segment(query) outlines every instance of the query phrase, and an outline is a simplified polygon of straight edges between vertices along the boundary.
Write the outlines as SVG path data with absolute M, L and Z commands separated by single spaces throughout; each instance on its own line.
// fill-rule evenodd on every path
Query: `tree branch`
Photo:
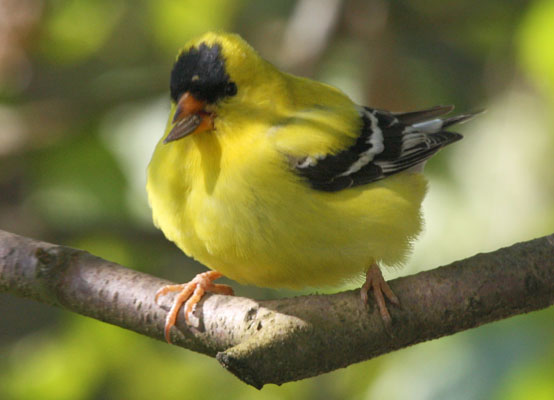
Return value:
M 358 290 L 329 295 L 314 295 L 267 301 L 207 294 L 195 313 L 200 317 L 198 329 L 187 326 L 181 313 L 176 329 L 172 330 L 175 344 L 216 358 L 226 368 L 245 382 L 258 388 L 268 383 L 279 384 L 317 375 L 421 342 L 478 326 L 488 322 L 547 307 L 554 303 L 554 234 L 485 254 L 481 254 L 429 271 L 391 281 L 390 285 L 401 301 L 401 308 L 390 307 L 393 320 L 392 336 L 387 333 L 373 304 L 368 309 L 361 304 Z M 80 250 L 46 243 L 0 231 L 0 292 L 6 292 L 63 308 L 162 340 L 166 311 L 154 303 L 154 294 L 158 288 L 170 282 L 120 266 Z M 170 304 L 171 296 L 167 296 L 164 307 Z

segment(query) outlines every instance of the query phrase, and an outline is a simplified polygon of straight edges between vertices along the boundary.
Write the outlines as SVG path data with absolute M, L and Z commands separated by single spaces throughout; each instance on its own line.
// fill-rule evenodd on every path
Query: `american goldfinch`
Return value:
M 183 251 L 213 270 L 197 275 L 190 283 L 162 287 L 155 297 L 178 291 L 167 317 L 165 329 L 166 341 L 183 303 L 186 321 L 205 292 L 232 294 L 230 286 L 214 284 L 214 280 L 224 275 L 240 283 L 265 287 L 290 288 L 332 286 L 366 273 L 366 281 L 361 290 L 362 301 L 367 302 L 368 289 L 373 291 L 380 314 L 387 325 L 391 319 L 385 303 L 385 297 L 395 304 L 398 300 L 382 277 L 379 265 L 398 265 L 404 261 L 422 226 L 420 207 L 428 186 L 422 172 L 424 162 L 443 147 L 462 138 L 459 134 L 444 130 L 450 126 L 468 119 L 470 114 L 443 119 L 437 117 L 452 111 L 452 106 L 440 106 L 422 111 L 395 113 L 357 105 L 339 90 L 328 85 L 282 72 L 261 57 L 238 34 L 208 33 L 189 42 L 178 54 L 170 76 L 171 112 L 165 133 L 157 145 L 148 169 L 147 190 L 155 224 Z

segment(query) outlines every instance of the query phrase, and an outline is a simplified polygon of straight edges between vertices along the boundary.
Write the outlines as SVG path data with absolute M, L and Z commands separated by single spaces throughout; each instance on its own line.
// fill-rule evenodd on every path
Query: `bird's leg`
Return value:
M 190 282 L 176 285 L 168 285 L 161 288 L 156 292 L 155 301 L 157 303 L 159 297 L 171 292 L 179 292 L 176 296 L 166 318 L 164 333 L 166 341 L 171 344 L 170 335 L 170 329 L 175 325 L 179 310 L 184 305 L 186 322 L 190 325 L 190 315 L 194 310 L 196 305 L 201 299 L 205 292 L 209 292 L 228 295 L 234 295 L 233 289 L 230 286 L 221 284 L 214 284 L 213 281 L 221 277 L 222 273 L 215 271 L 210 271 L 198 274 Z
M 379 266 L 375 263 L 373 263 L 368 270 L 366 274 L 366 280 L 361 289 L 361 298 L 364 304 L 368 304 L 368 291 L 372 290 L 382 319 L 386 328 L 390 327 L 392 320 L 386 305 L 385 299 L 383 295 L 384 294 L 388 300 L 394 304 L 399 305 L 399 301 L 383 277 Z

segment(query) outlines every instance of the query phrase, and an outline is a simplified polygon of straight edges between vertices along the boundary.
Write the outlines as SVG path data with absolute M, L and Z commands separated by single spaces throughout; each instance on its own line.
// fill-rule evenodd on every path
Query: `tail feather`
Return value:
M 428 109 L 410 112 L 402 113 L 392 113 L 392 115 L 398 119 L 402 123 L 406 125 L 411 125 L 430 120 L 445 114 L 447 114 L 454 110 L 454 105 L 446 105 L 444 106 L 436 106 Z
M 475 116 L 485 111 L 481 110 L 476 112 L 459 115 L 452 117 L 444 119 L 440 118 L 428 119 L 421 120 L 418 122 L 409 124 L 408 127 L 407 132 L 420 132 L 428 134 L 438 133 L 446 128 L 455 124 L 463 123 L 471 119 Z M 427 118 L 428 116 L 431 114 L 427 114 Z
M 442 129 L 446 128 L 455 124 L 463 123 L 471 119 L 480 114 L 484 113 L 486 111 L 483 109 L 471 113 L 463 114 L 448 118 L 444 120 L 443 119 Z

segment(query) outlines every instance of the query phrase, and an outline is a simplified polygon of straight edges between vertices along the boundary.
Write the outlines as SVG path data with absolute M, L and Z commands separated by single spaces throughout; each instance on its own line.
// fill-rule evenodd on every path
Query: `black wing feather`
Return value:
M 360 106 L 360 113 L 363 123 L 362 129 L 354 144 L 342 151 L 316 159 L 307 157 L 297 162 L 294 166 L 296 173 L 305 178 L 314 189 L 331 192 L 369 183 L 379 180 L 422 163 L 443 147 L 461 139 L 462 135 L 444 130 L 448 126 L 468 120 L 476 114 L 466 114 L 444 119 L 436 118 L 451 111 L 454 106 L 438 106 L 427 110 L 405 113 L 395 113 Z

